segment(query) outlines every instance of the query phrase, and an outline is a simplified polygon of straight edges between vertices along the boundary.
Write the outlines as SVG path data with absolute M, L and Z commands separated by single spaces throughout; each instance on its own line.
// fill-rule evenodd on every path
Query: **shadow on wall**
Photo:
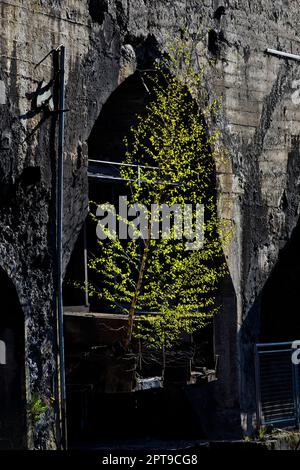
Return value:
M 24 317 L 18 299 L 16 291 L 11 281 L 4 271 L 0 268 L 1 315 L 0 318 L 0 338 L 2 349 L 5 348 L 5 355 L 2 355 L 2 360 L 0 364 L 0 449 L 22 449 L 26 447 L 26 419 L 25 390 L 24 331 Z
M 278 260 L 262 292 L 261 307 L 261 323 L 260 340 L 265 342 L 274 341 L 289 341 L 300 338 L 300 325 L 298 311 L 300 284 L 300 220 L 299 218 L 290 238 L 280 252 Z M 296 216 L 299 215 L 299 186 L 300 166 L 299 135 L 292 137 L 292 148 L 288 155 L 287 176 L 287 180 L 286 189 L 283 193 L 281 200 L 281 207 L 285 214 L 287 231 L 292 226 Z M 288 233 L 285 233 L 283 238 L 288 240 Z
M 292 234 L 291 238 L 286 245 L 281 251 L 277 262 L 270 276 L 263 289 L 261 301 L 261 322 L 260 341 L 265 342 L 276 342 L 291 341 L 300 338 L 300 326 L 298 308 L 300 287 L 299 289 L 300 275 L 300 220 Z
M 243 408 L 248 416 L 247 429 L 252 430 L 252 417 L 256 410 L 254 352 L 254 344 L 258 342 L 282 342 L 295 340 L 300 338 L 300 325 L 298 313 L 300 268 L 300 217 L 295 225 L 296 218 L 299 214 L 299 183 L 300 169 L 299 136 L 291 138 L 291 149 L 288 155 L 286 188 L 283 192 L 280 203 L 281 210 L 285 213 L 285 232 L 281 234 L 279 241 L 285 243 L 284 247 L 279 251 L 278 259 L 267 280 L 252 305 L 242 326 L 240 333 L 241 357 L 241 369 L 243 377 L 241 393 L 243 400 Z M 291 227 L 295 227 L 290 235 Z

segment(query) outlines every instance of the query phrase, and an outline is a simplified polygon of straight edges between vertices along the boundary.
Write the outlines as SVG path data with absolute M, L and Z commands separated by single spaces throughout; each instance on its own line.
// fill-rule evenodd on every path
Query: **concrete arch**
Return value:
M 112 397 L 109 401 L 104 391 L 109 388 L 104 370 L 109 369 L 105 362 L 97 369 L 103 371 L 95 376 L 92 359 L 80 363 L 74 359 L 75 353 L 86 351 L 99 341 L 96 325 L 86 323 L 84 328 L 78 326 L 82 320 L 69 316 L 66 321 L 66 356 L 67 368 L 68 399 L 69 431 L 70 439 L 89 433 L 100 438 L 102 433 L 113 436 L 119 431 L 113 425 L 113 416 L 119 419 L 123 409 L 132 406 L 130 394 L 124 384 L 128 378 L 121 377 L 113 393 L 118 394 L 118 388 L 121 384 L 128 393 L 128 402 L 116 413 L 117 401 L 112 393 Z M 219 356 L 219 380 L 212 393 L 215 409 L 211 409 L 212 417 L 203 411 L 201 393 L 197 396 L 188 390 L 183 396 L 172 397 L 174 406 L 187 417 L 187 428 L 190 427 L 196 436 L 201 428 L 212 436 L 219 435 L 219 414 L 223 420 L 224 413 L 230 417 L 230 426 L 234 426 L 239 419 L 237 398 L 236 355 L 236 314 L 235 295 L 231 279 L 227 278 L 223 283 L 220 300 L 224 305 L 220 316 L 215 320 L 215 324 L 203 336 L 196 337 L 197 341 L 208 344 L 210 360 L 213 356 L 213 346 L 215 354 Z M 141 73 L 137 71 L 123 82 L 112 93 L 104 105 L 87 140 L 89 159 L 107 162 L 122 162 L 125 150 L 123 140 L 134 123 L 136 115 L 143 115 L 150 98 L 149 85 Z M 89 184 L 89 200 L 101 203 L 115 201 L 119 195 L 126 194 L 125 184 L 119 183 L 117 189 L 106 176 L 117 176 L 105 167 L 102 180 L 95 181 L 91 177 Z M 82 245 L 79 238 L 78 250 L 74 249 L 66 274 L 76 274 L 77 267 L 82 265 Z M 145 414 L 135 412 L 135 418 L 132 418 L 132 436 L 136 436 L 134 428 L 139 428 L 141 433 L 145 432 Z M 88 251 L 94 252 L 97 243 L 94 225 L 87 224 Z M 93 383 L 93 390 L 98 390 L 99 396 L 95 399 L 81 382 L 83 375 L 89 384 Z M 91 312 L 105 312 L 105 306 L 101 302 L 92 300 Z M 212 170 L 211 181 L 211 192 L 216 193 L 216 174 Z M 100 430 L 95 418 L 97 412 L 101 413 L 104 425 Z M 95 400 L 95 409 L 92 417 L 90 406 L 86 404 Z M 163 432 L 169 433 L 170 425 L 165 420 Z M 81 391 L 75 390 L 74 383 L 82 385 Z M 70 296 L 69 305 L 75 305 L 72 301 L 75 297 L 75 293 Z M 172 431 L 181 432 L 175 422 Z M 155 398 L 149 405 L 162 402 Z M 141 397 L 142 409 L 145 403 Z M 153 417 L 157 413 L 153 408 Z M 84 420 L 84 429 L 80 428 Z M 157 430 L 150 431 L 155 434 Z

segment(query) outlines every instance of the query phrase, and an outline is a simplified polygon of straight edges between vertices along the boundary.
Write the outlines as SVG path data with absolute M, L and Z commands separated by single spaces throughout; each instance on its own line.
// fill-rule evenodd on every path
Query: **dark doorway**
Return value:
M 25 396 L 25 387 L 24 352 L 25 348 L 24 341 L 24 319 L 15 288 L 12 282 L 3 270 L 0 267 L 0 281 L 1 303 L 0 326 L 0 338 L 2 351 L 0 365 L 0 448 L 7 449 L 21 449 L 26 447 L 26 419 Z

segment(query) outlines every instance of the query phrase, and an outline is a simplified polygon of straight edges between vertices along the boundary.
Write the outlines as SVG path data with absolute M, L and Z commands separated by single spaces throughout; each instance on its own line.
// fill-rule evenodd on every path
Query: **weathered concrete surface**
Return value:
M 280 249 L 289 238 L 299 216 L 299 181 L 300 171 L 298 163 L 300 114 L 294 87 L 300 73 L 298 63 L 267 56 L 264 51 L 267 46 L 293 52 L 300 52 L 297 34 L 300 14 L 297 1 L 279 0 L 227 0 L 186 0 L 48 0 L 0 1 L 0 233 L 0 264 L 15 284 L 24 313 L 26 329 L 26 348 L 27 400 L 36 392 L 47 399 L 53 395 L 53 376 L 55 368 L 53 352 L 53 253 L 55 150 L 57 128 L 55 116 L 48 117 L 31 109 L 30 93 L 34 92 L 42 79 L 51 81 L 53 71 L 50 57 L 36 69 L 35 65 L 53 48 L 63 42 L 67 49 L 66 95 L 66 153 L 64 250 L 67 263 L 86 212 L 87 203 L 86 152 L 85 143 L 103 104 L 117 85 L 138 67 L 147 66 L 184 28 L 191 35 L 213 28 L 216 33 L 210 35 L 209 47 L 206 33 L 199 47 L 204 62 L 213 59 L 207 67 L 207 86 L 213 96 L 222 96 L 223 105 L 217 123 L 223 134 L 223 142 L 229 156 L 228 162 L 219 172 L 220 210 L 225 218 L 232 220 L 235 228 L 235 237 L 228 251 L 231 278 L 224 290 L 224 313 L 216 322 L 216 351 L 220 356 L 220 402 L 228 411 L 241 404 L 244 427 L 251 429 L 254 411 L 252 361 L 252 343 L 259 335 L 259 300 L 261 291 L 276 261 Z M 50 409 L 38 425 L 29 426 L 29 447 L 51 448 L 55 446 L 52 422 L 54 412 Z M 226 14 L 215 15 L 217 8 L 224 5 Z

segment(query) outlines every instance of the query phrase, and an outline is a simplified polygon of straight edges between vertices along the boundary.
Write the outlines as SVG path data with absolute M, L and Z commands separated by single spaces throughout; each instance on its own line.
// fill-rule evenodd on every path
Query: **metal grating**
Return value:
M 257 397 L 257 416 L 258 426 L 271 424 L 283 427 L 292 426 L 299 426 L 300 418 L 300 401 L 299 397 L 300 381 L 299 365 L 294 364 L 292 360 L 292 355 L 295 350 L 293 347 L 293 342 L 285 343 L 260 343 L 255 346 L 256 393 Z

